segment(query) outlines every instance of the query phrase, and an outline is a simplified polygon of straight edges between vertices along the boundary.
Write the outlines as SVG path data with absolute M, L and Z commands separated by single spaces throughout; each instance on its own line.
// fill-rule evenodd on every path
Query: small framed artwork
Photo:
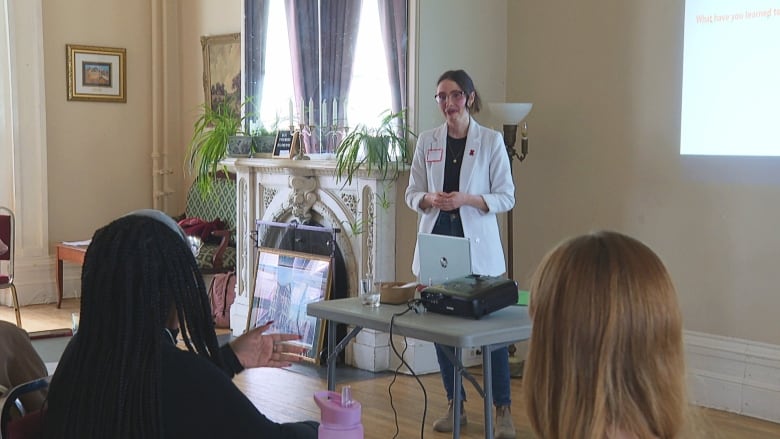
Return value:
M 126 102 L 126 49 L 118 48 L 77 45 L 66 44 L 67 82 L 67 101 Z
M 203 72 L 205 105 L 209 108 L 214 109 L 222 102 L 227 102 L 234 106 L 234 114 L 240 114 L 241 94 L 241 44 L 240 33 L 200 37 L 203 54 Z
M 330 295 L 331 275 L 331 259 L 324 256 L 262 247 L 258 249 L 254 288 L 249 317 L 248 330 L 273 321 L 267 333 L 289 333 L 298 334 L 302 337 L 297 343 L 307 348 L 302 359 L 314 363 L 318 362 L 323 348 L 324 332 L 324 321 L 308 315 L 306 309 L 309 303 L 328 299 Z

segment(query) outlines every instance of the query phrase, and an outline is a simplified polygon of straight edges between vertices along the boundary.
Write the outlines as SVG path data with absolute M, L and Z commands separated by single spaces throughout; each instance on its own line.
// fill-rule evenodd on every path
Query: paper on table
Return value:
M 74 241 L 63 241 L 63 244 L 71 246 L 87 246 L 91 243 L 91 239 L 86 239 L 88 240 Z

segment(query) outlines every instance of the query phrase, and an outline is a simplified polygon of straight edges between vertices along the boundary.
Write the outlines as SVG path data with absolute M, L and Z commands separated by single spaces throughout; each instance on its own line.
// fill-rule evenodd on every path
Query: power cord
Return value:
M 419 377 L 405 359 L 404 356 L 408 347 L 407 339 L 404 335 L 404 347 L 401 353 L 396 348 L 393 337 L 393 330 L 395 318 L 406 314 L 411 311 L 413 311 L 418 314 L 425 311 L 422 302 L 418 299 L 412 299 L 407 302 L 407 310 L 393 314 L 390 321 L 389 340 L 391 348 L 400 361 L 400 363 L 394 372 L 394 375 L 388 387 L 388 392 L 390 399 L 390 403 L 394 416 L 396 430 L 393 439 L 397 438 L 400 432 L 398 421 L 397 411 L 394 405 L 392 391 L 392 387 L 398 376 L 402 366 L 406 366 L 410 373 L 418 383 L 423 393 L 424 401 L 424 406 L 420 434 L 421 439 L 424 439 L 425 421 L 427 413 L 427 393 L 425 388 Z

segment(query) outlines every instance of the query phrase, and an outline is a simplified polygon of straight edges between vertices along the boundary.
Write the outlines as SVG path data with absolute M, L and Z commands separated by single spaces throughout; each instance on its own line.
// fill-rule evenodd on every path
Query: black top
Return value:
M 450 192 L 459 191 L 459 184 L 461 167 L 464 156 L 466 143 L 466 138 L 457 139 L 447 135 L 445 171 L 444 174 L 443 191 L 448 193 Z
M 281 424 L 273 422 L 263 415 L 243 393 L 236 387 L 230 378 L 243 369 L 229 345 L 222 346 L 221 351 L 227 370 L 222 370 L 206 358 L 201 357 L 194 353 L 177 348 L 168 340 L 164 339 L 162 347 L 162 397 L 163 427 L 167 438 L 249 438 L 280 439 L 287 438 L 316 439 L 318 423 L 314 422 L 306 422 Z

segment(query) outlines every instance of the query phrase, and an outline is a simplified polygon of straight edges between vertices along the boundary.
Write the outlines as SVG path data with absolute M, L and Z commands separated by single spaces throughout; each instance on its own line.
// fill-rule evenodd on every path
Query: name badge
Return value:
M 426 162 L 439 162 L 443 160 L 443 148 L 431 148 L 427 149 Z

